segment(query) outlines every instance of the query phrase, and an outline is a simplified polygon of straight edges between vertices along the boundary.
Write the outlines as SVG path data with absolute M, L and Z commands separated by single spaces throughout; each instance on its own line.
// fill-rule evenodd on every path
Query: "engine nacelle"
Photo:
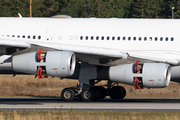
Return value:
M 43 74 L 48 76 L 61 77 L 67 77 L 73 74 L 75 70 L 75 66 L 76 62 L 75 54 L 73 52 L 59 51 L 46 51 L 48 52 L 43 51 L 41 54 L 42 59 L 39 63 L 37 52 L 27 53 L 13 56 L 12 61 L 12 67 L 14 71 L 26 73 L 35 74 L 37 75 L 39 65 L 43 70 Z
M 167 87 L 169 84 L 171 76 L 171 69 L 170 65 L 162 63 L 145 63 L 140 65 L 140 71 L 139 73 L 135 73 L 135 64 L 127 64 L 116 66 L 114 66 L 110 67 L 109 74 L 110 80 L 113 81 L 127 84 L 134 85 L 135 83 L 135 78 L 137 77 L 139 80 L 139 84 L 142 85 L 144 86 L 142 87 L 155 88 Z

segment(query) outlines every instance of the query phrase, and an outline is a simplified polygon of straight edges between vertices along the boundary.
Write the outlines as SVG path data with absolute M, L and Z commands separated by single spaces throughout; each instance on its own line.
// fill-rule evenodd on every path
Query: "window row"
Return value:
M 28 35 L 29 36 L 22 35 L 24 36 L 16 35 L 18 36 L 12 35 L 13 36 L 7 35 L 7 37 L 13 37 L 22 38 L 35 39 L 39 39 L 40 41 L 41 37 L 40 35 L 38 36 L 34 36 L 36 35 L 32 36 Z M 4 36 L 3 34 L 2 36 Z
M 109 37 L 108 35 L 107 37 L 101 36 L 103 37 L 95 36 L 97 37 L 92 36 L 90 37 L 86 36 L 84 37 L 82 36 L 81 35 L 80 40 L 130 40 L 128 41 L 133 40 L 135 41 L 136 40 L 142 41 L 140 40 L 148 41 L 146 40 L 152 41 L 152 40 L 156 41 L 160 40 L 161 41 L 166 40 L 164 41 L 168 41 L 171 40 L 169 41 L 174 41 L 174 39 L 172 36 L 171 38 L 167 37 L 163 38 L 165 37 L 117 37 L 117 38 L 113 36 L 114 37 Z

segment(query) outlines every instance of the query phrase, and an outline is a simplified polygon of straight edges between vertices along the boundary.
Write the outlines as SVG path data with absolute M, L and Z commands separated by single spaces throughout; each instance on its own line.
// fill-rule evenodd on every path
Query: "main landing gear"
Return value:
M 80 65 L 78 76 L 79 76 L 78 79 L 80 84 L 76 87 L 66 88 L 62 91 L 61 96 L 64 101 L 72 101 L 77 99 L 85 101 L 94 101 L 98 99 L 103 99 L 107 96 L 109 96 L 113 99 L 123 99 L 126 95 L 126 90 L 122 87 L 117 85 L 119 84 L 115 83 L 114 83 L 109 80 L 108 81 L 106 85 L 102 86 L 96 86 L 94 85 L 102 80 L 97 80 L 97 78 L 98 72 L 104 76 L 105 75 L 107 75 L 103 73 L 105 72 L 100 73 L 100 69 L 104 69 L 102 68 L 97 68 L 97 66 L 82 62 Z M 100 79 L 102 79 L 104 80 L 103 78 Z
M 86 85 L 82 85 L 82 88 L 80 85 L 76 87 L 66 88 L 62 91 L 61 96 L 64 101 L 75 101 L 73 100 L 77 99 L 85 101 L 94 101 L 99 99 L 103 99 L 107 96 L 110 96 L 110 98 L 115 99 L 123 99 L 126 95 L 126 89 L 125 91 L 124 87 L 120 86 L 113 86 L 111 82 L 108 82 L 107 86 L 106 84 L 106 88 L 103 86 L 91 86 L 91 87 Z

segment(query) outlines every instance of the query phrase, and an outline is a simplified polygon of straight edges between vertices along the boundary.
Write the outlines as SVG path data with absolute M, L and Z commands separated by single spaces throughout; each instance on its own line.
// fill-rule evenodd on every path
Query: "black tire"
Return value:
M 92 101 L 96 99 L 96 96 L 95 89 L 91 88 L 84 88 L 80 95 L 81 95 L 81 99 L 84 101 L 89 101 L 87 102 Z
M 95 92 L 95 96 L 94 101 L 98 99 L 100 95 L 99 89 L 98 91 L 94 86 L 93 88 L 90 88 Z
M 99 92 L 98 100 L 99 99 L 104 99 L 106 96 L 106 89 L 102 86 L 95 86 L 94 88 L 98 90 Z
M 124 92 L 121 86 L 115 86 L 111 88 L 110 91 L 110 97 L 113 99 L 123 99 L 125 96 Z
M 65 101 L 73 101 L 75 98 L 75 93 L 74 89 L 70 88 L 66 88 L 62 90 L 64 91 L 61 92 L 61 98 Z
M 124 87 L 120 86 L 118 86 L 122 89 L 123 93 L 121 100 L 122 99 L 126 96 L 126 91 Z

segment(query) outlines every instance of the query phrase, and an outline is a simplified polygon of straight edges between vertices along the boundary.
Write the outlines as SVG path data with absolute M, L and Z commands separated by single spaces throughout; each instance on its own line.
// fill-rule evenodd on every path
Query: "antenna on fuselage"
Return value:
M 19 12 L 18 14 L 19 18 L 22 18 L 21 14 Z

